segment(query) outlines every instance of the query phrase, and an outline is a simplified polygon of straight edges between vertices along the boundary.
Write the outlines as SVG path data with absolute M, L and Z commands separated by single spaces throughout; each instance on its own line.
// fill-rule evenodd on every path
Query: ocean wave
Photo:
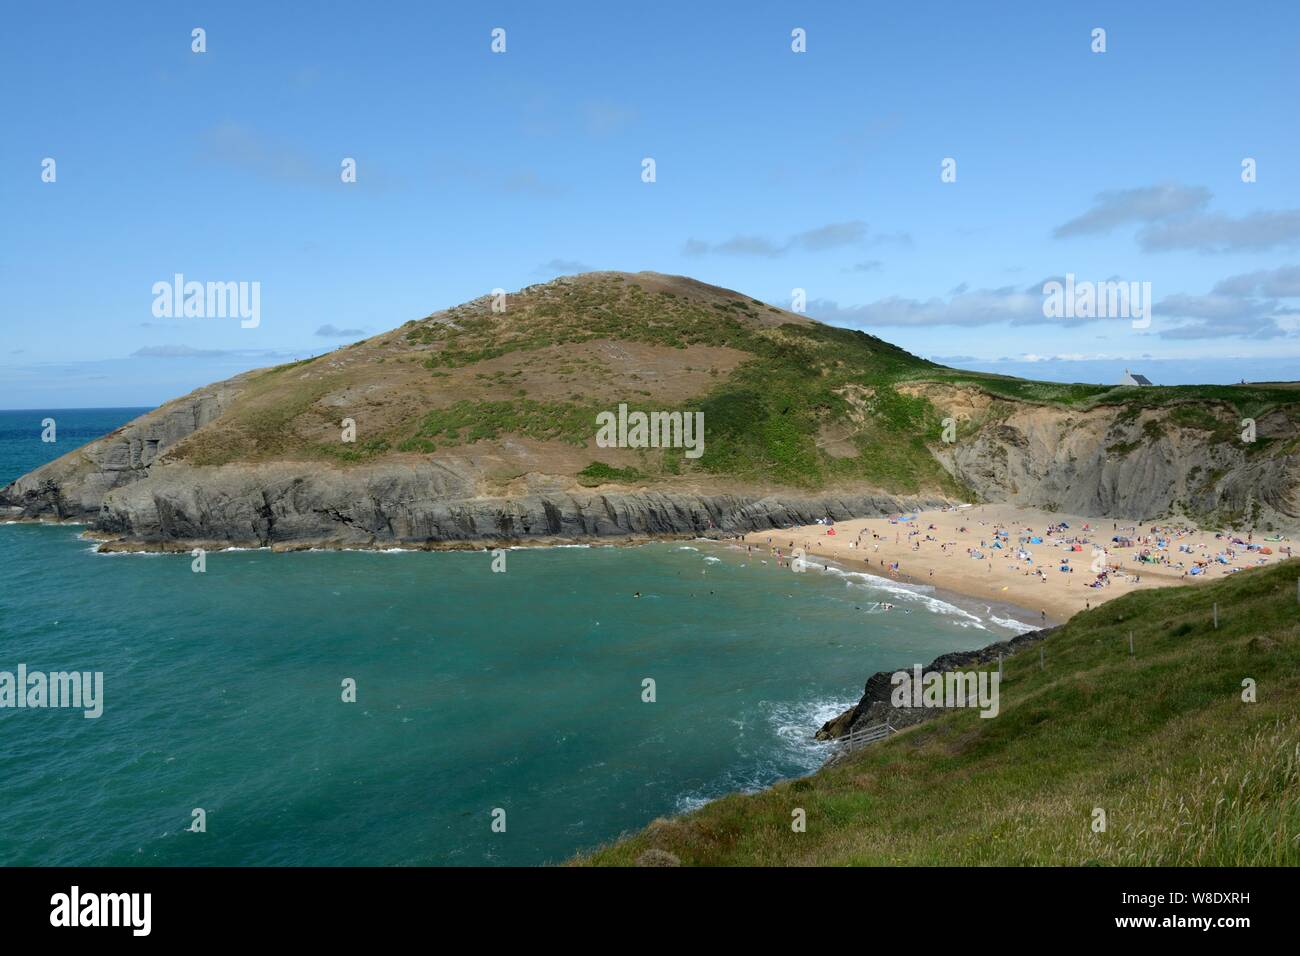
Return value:
M 1015 631 L 1017 633 L 1025 633 L 1038 629 L 1038 625 L 1029 625 L 1011 618 L 1001 617 L 996 614 L 991 614 L 989 620 L 996 625 Z
M 824 724 L 858 703 L 858 699 L 832 698 L 785 702 L 760 702 L 759 707 L 765 714 L 766 722 L 777 738 L 784 753 L 787 757 L 806 767 L 809 772 L 819 768 L 832 744 L 815 740 L 814 735 Z
M 522 544 L 509 546 L 504 549 L 510 551 L 533 550 L 570 549 L 591 549 L 593 545 L 586 543 L 571 543 L 567 544 L 558 544 L 538 545 Z M 482 551 L 490 551 L 498 549 L 483 548 Z M 612 547 L 609 545 L 602 545 L 599 547 Z
M 682 792 L 674 799 L 674 813 L 689 813 L 712 801 L 731 793 L 752 793 L 765 789 L 778 780 L 807 775 L 821 767 L 834 746 L 831 742 L 817 741 L 813 736 L 821 726 L 857 703 L 857 699 L 823 697 L 810 700 L 762 701 L 758 703 L 760 733 L 756 735 L 743 733 L 748 728 L 748 721 L 733 718 L 731 723 L 737 726 L 738 761 L 712 784 Z
M 846 584 L 883 591 L 894 597 L 914 604 L 918 604 L 935 613 L 954 618 L 959 626 L 985 629 L 983 620 L 976 614 L 927 593 L 934 590 L 933 586 L 904 583 L 865 572 L 844 569 L 831 564 L 826 567 L 826 573 L 836 574 L 846 580 Z
M 127 551 L 101 551 L 99 544 L 83 549 L 83 552 L 104 557 L 130 557 L 151 558 L 180 557 L 191 558 L 190 552 Z
M 709 796 L 701 796 L 694 794 L 682 794 L 675 800 L 673 812 L 677 815 L 690 813 L 706 805 L 721 795 Z

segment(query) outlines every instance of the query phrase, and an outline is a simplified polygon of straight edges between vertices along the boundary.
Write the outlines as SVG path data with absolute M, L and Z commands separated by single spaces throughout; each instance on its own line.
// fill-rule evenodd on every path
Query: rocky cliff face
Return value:
M 0 518 L 50 518 L 95 523 L 110 493 L 148 478 L 156 461 L 177 442 L 218 418 L 239 393 L 245 376 L 240 376 L 201 389 L 166 404 L 120 428 L 37 469 L 0 490 Z
M 961 424 L 956 441 L 931 447 L 946 469 L 987 501 L 1007 501 L 1048 510 L 1098 517 L 1153 518 L 1174 513 L 1240 526 L 1282 530 L 1300 529 L 1300 454 L 1286 450 L 1300 439 L 1300 420 L 1283 408 L 1271 411 L 1255 421 L 1255 443 L 1242 441 L 1243 422 L 1231 409 L 1210 400 L 1142 408 L 1114 403 L 1084 410 L 997 399 L 978 389 L 949 385 L 915 384 L 899 390 L 927 397 L 943 415 L 952 415 Z
M 543 539 L 580 540 L 592 538 L 740 532 L 808 523 L 829 516 L 837 519 L 892 513 L 906 507 L 938 507 L 943 499 L 874 495 L 785 498 L 663 490 L 590 492 L 567 489 L 538 475 L 536 492 L 508 497 L 476 496 L 473 476 L 437 463 L 304 471 L 292 465 L 191 469 L 183 466 L 161 470 L 156 477 L 108 495 L 94 524 L 99 530 L 147 544 L 208 542 L 220 545 L 365 547 L 416 546 L 453 542 L 509 542 Z
M 427 546 L 438 543 L 742 532 L 943 505 L 942 495 L 899 496 L 869 491 L 804 494 L 691 482 L 636 487 L 617 483 L 588 490 L 567 476 L 527 473 L 502 494 L 472 454 L 353 465 L 292 462 L 199 466 L 166 457 L 169 448 L 220 417 L 243 387 L 243 377 L 198 390 L 0 489 L 0 514 L 9 518 L 78 520 L 127 547 L 242 546 Z M 1300 456 L 1276 451 L 1297 439 L 1300 423 L 1278 411 L 1255 423 L 1264 447 L 1234 440 L 1238 423 L 1210 403 L 1190 415 L 1179 406 L 1134 410 L 1118 405 L 1079 410 L 994 399 L 978 389 L 918 383 L 906 387 L 961 423 L 957 441 L 932 447 L 941 464 L 982 498 L 1086 515 L 1149 518 L 1175 512 L 1283 530 L 1300 528 Z
M 811 523 L 826 516 L 837 520 L 947 504 L 941 496 L 897 496 L 873 493 L 802 495 L 747 494 L 704 487 L 583 489 L 568 477 L 525 475 L 519 494 L 484 495 L 485 474 L 471 457 L 335 467 L 293 462 L 198 467 L 165 458 L 168 447 L 220 415 L 222 405 L 238 392 L 237 380 L 180 399 L 0 489 L 0 514 L 8 518 L 80 520 L 104 537 L 122 539 L 118 546 L 166 549 L 194 546 L 368 547 L 609 537 L 733 533 Z

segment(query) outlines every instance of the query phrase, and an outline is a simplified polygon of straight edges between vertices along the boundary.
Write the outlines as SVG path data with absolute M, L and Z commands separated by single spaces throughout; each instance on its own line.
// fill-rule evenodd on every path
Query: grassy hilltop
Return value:
M 650 848 L 673 854 L 685 865 L 1300 865 L 1300 560 L 1246 572 L 1213 584 L 1131 594 L 1076 616 L 1044 642 L 1044 671 L 1035 646 L 1006 661 L 999 717 L 982 719 L 972 710 L 949 713 L 859 752 L 807 778 L 784 782 L 758 794 L 728 796 L 684 817 L 653 822 L 646 830 L 577 861 L 594 865 L 632 865 Z M 807 832 L 791 832 L 792 809 L 807 810 Z M 1107 832 L 1095 834 L 1090 825 L 1097 806 L 1107 813 Z M 1256 681 L 1258 703 L 1242 703 L 1242 680 Z M 1219 603 L 1219 629 L 1212 629 L 1213 603 Z M 1137 656 L 1128 656 L 1131 631 Z
M 254 373 L 222 422 L 183 442 L 169 458 L 202 465 L 290 458 L 350 462 L 428 455 L 510 437 L 584 450 L 593 443 L 595 414 L 625 401 L 632 409 L 704 411 L 707 449 L 699 461 L 684 461 L 679 450 L 599 450 L 583 462 L 585 477 L 670 478 L 692 472 L 809 489 L 857 479 L 893 491 L 961 490 L 925 450 L 926 435 L 938 435 L 939 422 L 928 402 L 894 392 L 889 383 L 938 367 L 865 333 L 829 327 L 723 289 L 686 279 L 652 274 L 594 273 L 536 286 L 509 295 L 505 313 L 494 313 L 486 296 L 326 355 Z M 341 445 L 335 437 L 341 407 L 358 420 L 357 444 Z M 559 453 L 555 463 L 562 472 L 578 459 Z

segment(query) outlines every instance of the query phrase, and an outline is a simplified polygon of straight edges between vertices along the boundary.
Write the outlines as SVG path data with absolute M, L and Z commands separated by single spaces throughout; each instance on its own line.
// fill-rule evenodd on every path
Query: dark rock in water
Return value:
M 925 721 L 946 712 L 944 708 L 928 707 L 894 707 L 890 699 L 893 691 L 892 675 L 898 670 L 911 670 L 910 666 L 890 671 L 875 672 L 867 681 L 859 703 L 826 723 L 816 732 L 815 739 L 825 741 L 839 739 L 857 730 L 886 723 L 898 729 Z M 1032 631 L 971 651 L 947 653 L 938 657 L 922 669 L 922 674 L 943 673 L 996 662 L 1000 656 L 1006 658 L 1026 647 L 1045 639 L 1058 629 L 1052 627 Z

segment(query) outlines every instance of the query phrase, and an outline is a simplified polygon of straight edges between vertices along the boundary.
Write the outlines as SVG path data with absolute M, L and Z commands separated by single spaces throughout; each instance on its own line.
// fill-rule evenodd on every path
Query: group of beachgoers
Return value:
M 987 512 L 982 509 L 961 514 L 955 521 L 929 513 L 906 513 L 838 526 L 829 518 L 782 536 L 779 531 L 766 538 L 766 549 L 758 536 L 749 536 L 749 552 L 769 552 L 763 563 L 796 570 L 825 570 L 837 556 L 864 565 L 869 572 L 898 580 L 904 577 L 899 555 L 911 553 L 909 580 L 925 580 L 971 594 L 1011 592 L 1005 596 L 1023 605 L 1040 600 L 1067 616 L 1072 606 L 1088 607 L 1105 598 L 1095 592 L 1117 588 L 1122 593 L 1136 586 L 1170 584 L 1182 579 L 1204 580 L 1204 575 L 1232 574 L 1249 567 L 1292 556 L 1291 542 L 1280 535 L 1263 532 L 1213 532 L 1182 525 L 1145 523 L 1105 526 L 1098 519 Z M 988 571 L 972 580 L 967 570 Z M 890 610 L 884 602 L 865 610 Z
M 1122 527 L 1114 521 L 1109 541 L 1096 540 L 1104 534 L 1085 521 L 1076 532 L 1065 520 L 1048 523 L 1041 531 L 1029 526 L 1012 529 L 1002 523 L 977 522 L 991 531 L 988 537 L 981 537 L 978 545 L 965 548 L 968 558 L 985 562 L 991 573 L 995 556 L 1008 563 L 1010 570 L 1047 582 L 1049 565 L 1055 564 L 1058 573 L 1073 575 L 1076 571 L 1075 557 L 1091 548 L 1088 569 L 1091 578 L 1082 585 L 1094 589 L 1108 588 L 1117 577 L 1140 585 L 1142 567 L 1155 566 L 1182 573 L 1181 577 L 1198 576 L 1217 566 L 1223 566 L 1226 574 L 1242 570 L 1238 557 L 1255 555 L 1253 564 L 1263 564 L 1274 551 L 1268 544 L 1254 542 L 1254 532 L 1247 532 L 1245 538 L 1226 532 L 1215 533 L 1216 542 L 1223 542 L 1216 552 L 1204 542 L 1188 543 L 1183 540 L 1200 532 L 1191 527 L 1151 525 L 1144 534 L 1138 525 Z M 945 556 L 956 552 L 958 541 L 940 541 L 935 533 L 940 530 L 933 522 L 921 528 L 916 514 L 898 514 L 887 519 L 899 528 L 894 532 L 894 545 L 902 545 L 904 534 L 909 550 L 920 553 L 925 545 L 937 545 Z M 847 546 L 852 549 L 878 549 L 885 536 L 865 526 Z M 1291 557 L 1291 548 L 1279 534 L 1265 540 L 1277 544 L 1279 555 Z M 1036 546 L 1053 548 L 1062 553 L 1050 560 L 1036 560 Z M 881 568 L 892 577 L 901 573 L 900 562 L 880 559 Z M 832 521 L 823 518 L 827 536 L 836 533 Z M 804 541 L 805 548 L 816 549 L 817 541 Z M 971 529 L 963 524 L 957 534 L 969 534 Z M 788 561 L 777 548 L 778 564 Z M 1125 557 L 1131 557 L 1136 567 L 1129 568 Z M 1134 548 L 1132 555 L 1116 554 Z M 1190 560 L 1178 558 L 1184 553 Z

